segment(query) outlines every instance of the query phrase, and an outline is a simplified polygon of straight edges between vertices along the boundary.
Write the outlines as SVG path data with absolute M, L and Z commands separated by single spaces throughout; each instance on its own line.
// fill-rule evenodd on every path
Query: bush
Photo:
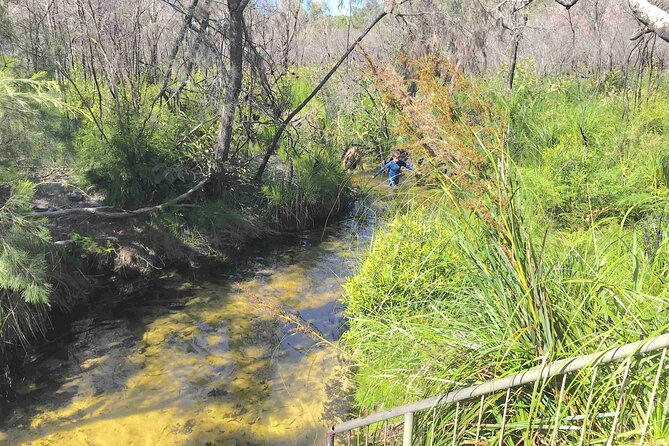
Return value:
M 51 288 L 46 272 L 47 264 L 45 257 L 45 253 L 50 240 L 50 235 L 44 221 L 36 220 L 29 217 L 32 212 L 32 199 L 34 191 L 34 185 L 27 181 L 20 181 L 14 186 L 0 209 L 0 266 L 0 289 L 5 291 L 19 294 L 26 302 L 34 304 L 47 304 Z
M 334 154 L 323 150 L 313 154 L 305 153 L 283 157 L 283 164 L 279 170 L 274 171 L 267 184 L 262 189 L 262 193 L 266 200 L 271 219 L 281 225 L 297 229 L 307 228 L 318 222 L 325 221 L 330 214 L 334 214 L 348 203 L 350 198 L 349 177 L 342 171 L 339 158 Z
M 84 182 L 102 185 L 107 193 L 107 201 L 114 206 L 137 206 L 142 204 L 159 202 L 177 196 L 195 183 L 195 172 L 207 174 L 211 168 L 212 134 L 212 121 L 206 119 L 204 123 L 192 122 L 200 118 L 201 107 L 184 94 L 181 100 L 185 105 L 183 113 L 160 104 L 153 104 L 153 99 L 161 87 L 144 79 L 138 80 L 139 85 L 118 84 L 116 89 L 125 93 L 113 97 L 104 84 L 97 85 L 92 79 L 84 77 L 82 67 L 77 67 L 69 74 L 78 89 L 69 88 L 67 92 L 70 103 L 81 103 L 88 111 L 87 118 L 81 121 L 75 137 L 77 174 Z
M 352 314 L 370 315 L 392 313 L 400 316 L 422 311 L 435 301 L 448 299 L 463 286 L 462 260 L 459 253 L 453 249 L 452 241 L 456 234 L 451 233 L 446 220 L 435 214 L 429 215 L 419 208 L 397 216 L 384 228 L 376 233 L 370 252 L 358 273 L 345 283 L 345 291 L 348 298 L 347 309 Z
M 47 271 L 49 264 L 47 257 L 49 251 L 50 235 L 44 221 L 30 218 L 34 188 L 33 184 L 27 181 L 19 181 L 9 190 L 0 189 L 0 255 L 0 351 L 4 350 L 5 344 L 28 343 L 28 335 L 46 331 L 47 321 L 45 309 L 49 304 L 49 300 L 52 289 Z
M 80 131 L 77 138 L 78 170 L 87 182 L 102 185 L 106 190 L 108 203 L 118 206 L 133 205 L 161 201 L 178 195 L 194 182 L 194 175 L 184 166 L 184 160 L 176 149 L 176 130 L 168 119 L 163 120 L 149 135 L 142 131 L 140 117 L 124 123 L 123 128 L 108 128 L 107 139 L 101 138 L 98 130 L 92 122 L 86 122 Z

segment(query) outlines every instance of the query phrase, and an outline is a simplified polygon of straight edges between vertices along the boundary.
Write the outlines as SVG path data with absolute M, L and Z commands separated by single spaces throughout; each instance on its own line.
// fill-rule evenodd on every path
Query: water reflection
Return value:
M 152 292 L 129 302 L 101 308 L 75 324 L 71 336 L 44 347 L 20 390 L 22 397 L 14 406 L 0 434 L 0 444 L 71 445 L 173 445 L 324 444 L 324 426 L 344 413 L 346 402 L 328 401 L 325 386 L 340 387 L 343 364 L 335 351 L 325 348 L 304 334 L 293 333 L 270 313 L 249 300 L 249 294 L 293 308 L 330 340 L 338 338 L 341 327 L 340 285 L 352 265 L 350 254 L 358 251 L 368 234 L 358 222 L 354 232 L 351 225 L 342 225 L 317 244 L 318 234 L 305 235 L 295 246 L 262 253 L 234 272 L 234 280 L 225 280 L 218 275 L 189 281 L 175 273 L 165 276 Z

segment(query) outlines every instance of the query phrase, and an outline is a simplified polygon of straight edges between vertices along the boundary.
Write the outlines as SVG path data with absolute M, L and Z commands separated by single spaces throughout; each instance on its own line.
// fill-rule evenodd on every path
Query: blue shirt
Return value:
M 395 162 L 392 158 L 374 174 L 374 178 L 375 177 L 382 173 L 386 169 L 388 169 L 388 178 L 392 178 L 397 177 L 400 173 L 402 167 L 406 168 L 413 171 L 414 169 L 412 166 L 401 160 Z

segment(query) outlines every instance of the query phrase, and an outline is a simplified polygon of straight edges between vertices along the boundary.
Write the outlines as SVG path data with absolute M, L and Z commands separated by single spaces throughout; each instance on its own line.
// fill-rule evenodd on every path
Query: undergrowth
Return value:
M 667 285 L 666 186 L 665 179 L 667 94 L 658 94 L 623 117 L 622 92 L 592 82 L 563 78 L 537 80 L 528 75 L 511 98 L 497 92 L 495 80 L 481 82 L 439 81 L 435 61 L 423 61 L 418 73 L 418 93 L 415 99 L 394 94 L 390 98 L 400 110 L 411 111 L 394 130 L 412 147 L 425 146 L 432 150 L 433 182 L 442 186 L 442 197 L 412 204 L 399 212 L 376 235 L 359 272 L 344 284 L 349 328 L 341 342 L 356 358 L 357 402 L 362 411 L 374 411 L 529 369 L 562 358 L 589 353 L 652 336 L 669 330 L 669 289 Z M 560 384 L 551 379 L 540 388 L 514 390 L 506 444 L 548 444 L 548 434 L 539 427 L 555 414 Z M 623 365 L 602 370 L 590 411 L 615 412 Z M 569 376 L 561 413 L 584 413 L 591 375 L 585 372 Z M 639 433 L 645 405 L 631 405 L 617 429 L 622 439 Z M 660 385 L 661 397 L 651 421 L 652 438 L 661 438 L 669 406 L 666 399 L 667 377 Z M 483 433 L 486 441 L 497 443 L 502 414 L 499 397 L 488 398 L 485 422 L 499 427 Z M 647 392 L 655 372 L 649 363 L 638 362 L 631 390 Z M 451 444 L 451 436 L 429 436 L 432 413 L 418 419 L 424 426 L 416 442 Z M 455 419 L 454 405 L 438 410 L 436 430 L 444 434 Z M 475 402 L 460 411 L 461 421 L 475 421 L 479 404 Z M 611 419 L 593 421 L 587 435 L 605 431 Z M 399 87 L 391 72 L 378 78 L 391 91 Z M 578 435 L 566 432 L 558 444 L 578 443 Z M 445 128 L 453 135 L 469 133 L 471 137 L 454 141 L 446 137 Z M 461 441 L 473 433 L 462 431 Z

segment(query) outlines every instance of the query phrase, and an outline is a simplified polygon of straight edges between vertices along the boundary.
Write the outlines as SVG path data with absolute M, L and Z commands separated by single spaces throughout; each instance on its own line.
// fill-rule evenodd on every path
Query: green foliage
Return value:
M 117 101 L 105 90 L 98 95 L 96 84 L 82 75 L 78 69 L 71 74 L 78 91 L 68 91 L 71 101 L 89 105 L 89 113 L 93 113 L 93 119 L 82 122 L 75 139 L 78 175 L 87 182 L 102 185 L 106 190 L 108 203 L 118 206 L 135 206 L 149 202 L 163 201 L 181 193 L 195 182 L 195 172 L 208 172 L 211 166 L 212 128 L 210 120 L 191 131 L 195 126 L 186 113 L 174 112 L 164 106 L 152 106 L 153 97 L 158 93 L 159 87 L 142 80 L 139 89 L 144 94 L 131 100 L 130 90 L 137 86 L 120 85 L 116 88 L 127 90 Z
M 222 231 L 226 231 L 244 233 L 250 229 L 251 224 L 245 216 L 241 214 L 244 205 L 238 201 L 239 195 L 232 193 L 227 193 L 225 199 L 204 204 L 187 212 L 186 217 L 191 227 L 195 228 L 204 232 L 215 233 Z
M 42 72 L 25 79 L 15 77 L 9 68 L 0 70 L 0 182 L 6 183 L 32 173 L 44 165 L 54 163 L 57 159 L 61 165 L 67 157 L 67 150 L 69 146 L 69 128 L 62 113 L 76 114 L 77 110 L 62 100 L 57 83 L 46 79 L 46 74 Z
M 269 211 L 273 221 L 282 225 L 297 228 L 306 228 L 319 221 L 325 221 L 330 214 L 335 212 L 349 201 L 348 177 L 342 172 L 339 158 L 334 154 L 325 150 L 314 153 L 295 154 L 286 158 L 280 169 L 274 172 L 267 184 L 262 189 L 262 193 L 267 201 Z
M 310 227 L 319 222 L 323 222 L 347 205 L 350 199 L 349 176 L 341 169 L 341 156 L 342 138 L 340 129 L 333 124 L 328 107 L 337 107 L 341 105 L 315 98 L 301 112 L 301 123 L 289 130 L 283 141 L 277 157 L 277 162 L 269 171 L 261 191 L 266 201 L 270 220 L 274 223 L 286 228 L 301 229 Z M 315 72 L 313 67 L 290 71 L 287 79 L 283 80 L 280 90 L 281 100 L 287 108 L 293 108 L 303 101 L 313 89 L 313 79 Z M 261 147 L 269 142 L 273 136 L 274 128 L 267 127 L 258 133 L 258 141 Z
M 390 130 L 394 127 L 395 111 L 384 104 L 378 92 L 368 79 L 363 78 L 359 82 L 358 88 L 359 92 L 353 96 L 352 104 L 342 105 L 342 110 L 337 110 L 330 119 L 329 130 L 336 136 L 335 140 L 338 146 L 345 147 L 356 144 L 366 156 L 376 159 L 385 159 L 391 151 L 397 147 L 398 139 L 396 134 Z
M 616 83 L 608 78 L 600 82 L 576 81 L 570 78 L 544 79 L 529 78 L 519 85 L 513 96 L 508 99 L 495 95 L 499 112 L 509 114 L 509 150 L 522 171 L 526 186 L 527 200 L 539 203 L 539 210 L 562 227 L 585 226 L 590 222 L 612 216 L 622 217 L 634 203 L 646 203 L 634 209 L 635 218 L 640 218 L 649 206 L 660 201 L 667 192 L 664 162 L 667 158 L 669 143 L 669 111 L 668 92 L 664 90 L 651 98 L 640 110 L 625 114 L 624 93 L 609 84 Z
M 377 232 L 369 255 L 361 266 L 361 270 L 347 282 L 345 287 L 349 300 L 346 308 L 353 314 L 378 314 L 387 313 L 409 314 L 427 309 L 435 299 L 446 299 L 451 291 L 456 293 L 463 284 L 462 271 L 458 271 L 461 262 L 460 255 L 452 246 L 452 235 L 446 220 L 436 214 L 430 215 L 423 214 L 424 210 L 414 210 L 398 215 L 382 230 Z
M 40 107 L 51 107 L 63 110 L 75 111 L 75 109 L 64 102 L 56 95 L 59 91 L 58 84 L 54 81 L 46 80 L 46 72 L 41 72 L 34 74 L 31 78 L 25 79 L 17 78 L 13 76 L 5 69 L 0 74 L 0 111 L 11 114 L 30 117 L 35 115 Z
M 116 251 L 110 240 L 107 240 L 102 244 L 90 237 L 74 232 L 70 233 L 70 238 L 83 253 L 89 255 L 97 257 L 105 257 Z
M 93 123 L 87 122 L 80 131 L 77 138 L 78 169 L 87 182 L 104 186 L 108 194 L 107 198 L 110 203 L 118 206 L 133 205 L 162 200 L 175 196 L 193 182 L 194 177 L 183 164 L 180 154 L 176 149 L 175 132 L 169 121 L 161 122 L 159 126 L 147 136 L 141 127 L 141 119 L 137 118 L 125 122 L 121 129 L 110 126 L 107 130 L 107 139 L 100 138 L 100 134 Z
M 378 231 L 359 272 L 344 284 L 349 328 L 341 342 L 357 359 L 357 401 L 363 410 L 378 410 L 532 368 L 541 362 L 590 353 L 669 331 L 669 302 L 666 211 L 667 177 L 667 93 L 656 95 L 624 118 L 623 96 L 614 76 L 596 84 L 564 78 L 538 80 L 530 74 L 521 74 L 517 91 L 510 98 L 496 92 L 491 81 L 481 97 L 496 108 L 498 124 L 507 131 L 501 149 L 478 146 L 482 175 L 472 182 L 455 184 L 444 177 L 445 198 L 408 209 Z M 507 444 L 540 444 L 546 439 L 532 427 L 540 423 L 538 417 L 554 417 L 559 386 L 552 380 L 537 387 L 514 390 Z M 590 413 L 615 412 L 623 366 L 600 371 Z M 583 413 L 590 386 L 590 372 L 570 375 L 561 413 Z M 637 435 L 644 408 L 633 406 L 619 426 L 620 436 Z M 639 361 L 629 392 L 642 391 L 654 377 L 654 367 Z M 656 439 L 666 432 L 667 407 L 658 405 L 650 425 Z M 488 398 L 485 424 L 501 423 L 500 401 Z M 436 417 L 439 432 L 452 426 L 456 407 L 445 407 Z M 466 91 L 454 92 L 453 114 L 467 113 Z M 460 420 L 476 420 L 478 405 L 461 405 Z M 589 434 L 605 430 L 607 421 L 595 421 Z M 434 444 L 451 444 L 450 434 L 446 442 L 438 438 Z M 429 435 L 414 440 L 431 444 Z M 578 442 L 568 432 L 566 444 Z M 486 438 L 487 442 L 498 443 L 499 438 Z M 424 137 L 437 137 L 438 133 L 426 133 Z
M 2 296 L 11 293 L 19 295 L 25 302 L 33 304 L 47 304 L 51 290 L 51 286 L 48 279 L 46 255 L 50 239 L 50 235 L 44 221 L 36 220 L 29 217 L 32 211 L 31 201 L 35 187 L 28 181 L 19 181 L 11 190 L 0 210 L 0 292 Z
M 0 351 L 4 350 L 6 344 L 27 344 L 29 336 L 44 332 L 48 326 L 46 311 L 52 289 L 48 272 L 50 237 L 45 221 L 31 218 L 34 184 L 18 178 L 24 177 L 59 155 L 62 140 L 58 134 L 64 121 L 61 112 L 76 113 L 76 109 L 61 100 L 57 83 L 45 79 L 45 73 L 38 73 L 28 79 L 16 78 L 8 67 L 0 71 Z M 5 31 L 3 22 L 0 26 Z
M 599 225 L 570 240 L 557 235 L 543 239 L 533 236 L 533 222 L 513 208 L 495 215 L 495 223 L 488 222 L 475 214 L 443 206 L 435 206 L 399 216 L 375 238 L 370 253 L 357 274 L 345 284 L 350 329 L 344 335 L 343 344 L 359 358 L 357 401 L 364 407 L 388 407 L 531 368 L 544 356 L 549 360 L 597 351 L 611 346 L 638 340 L 669 329 L 669 291 L 664 283 L 667 267 L 664 254 L 648 257 L 639 231 L 630 232 L 615 225 Z M 573 383 L 568 399 L 574 405 L 582 404 L 587 396 L 588 382 L 584 377 L 583 387 Z M 527 395 L 517 395 L 516 414 L 535 405 L 530 389 Z M 603 412 L 614 410 L 616 400 L 604 398 L 597 410 Z M 669 240 L 664 235 L 657 249 L 661 254 L 669 248 Z M 643 376 L 649 380 L 653 372 L 649 368 Z M 554 409 L 543 407 L 546 416 Z M 606 392 L 603 384 L 597 391 Z M 635 429 L 631 423 L 624 428 Z

